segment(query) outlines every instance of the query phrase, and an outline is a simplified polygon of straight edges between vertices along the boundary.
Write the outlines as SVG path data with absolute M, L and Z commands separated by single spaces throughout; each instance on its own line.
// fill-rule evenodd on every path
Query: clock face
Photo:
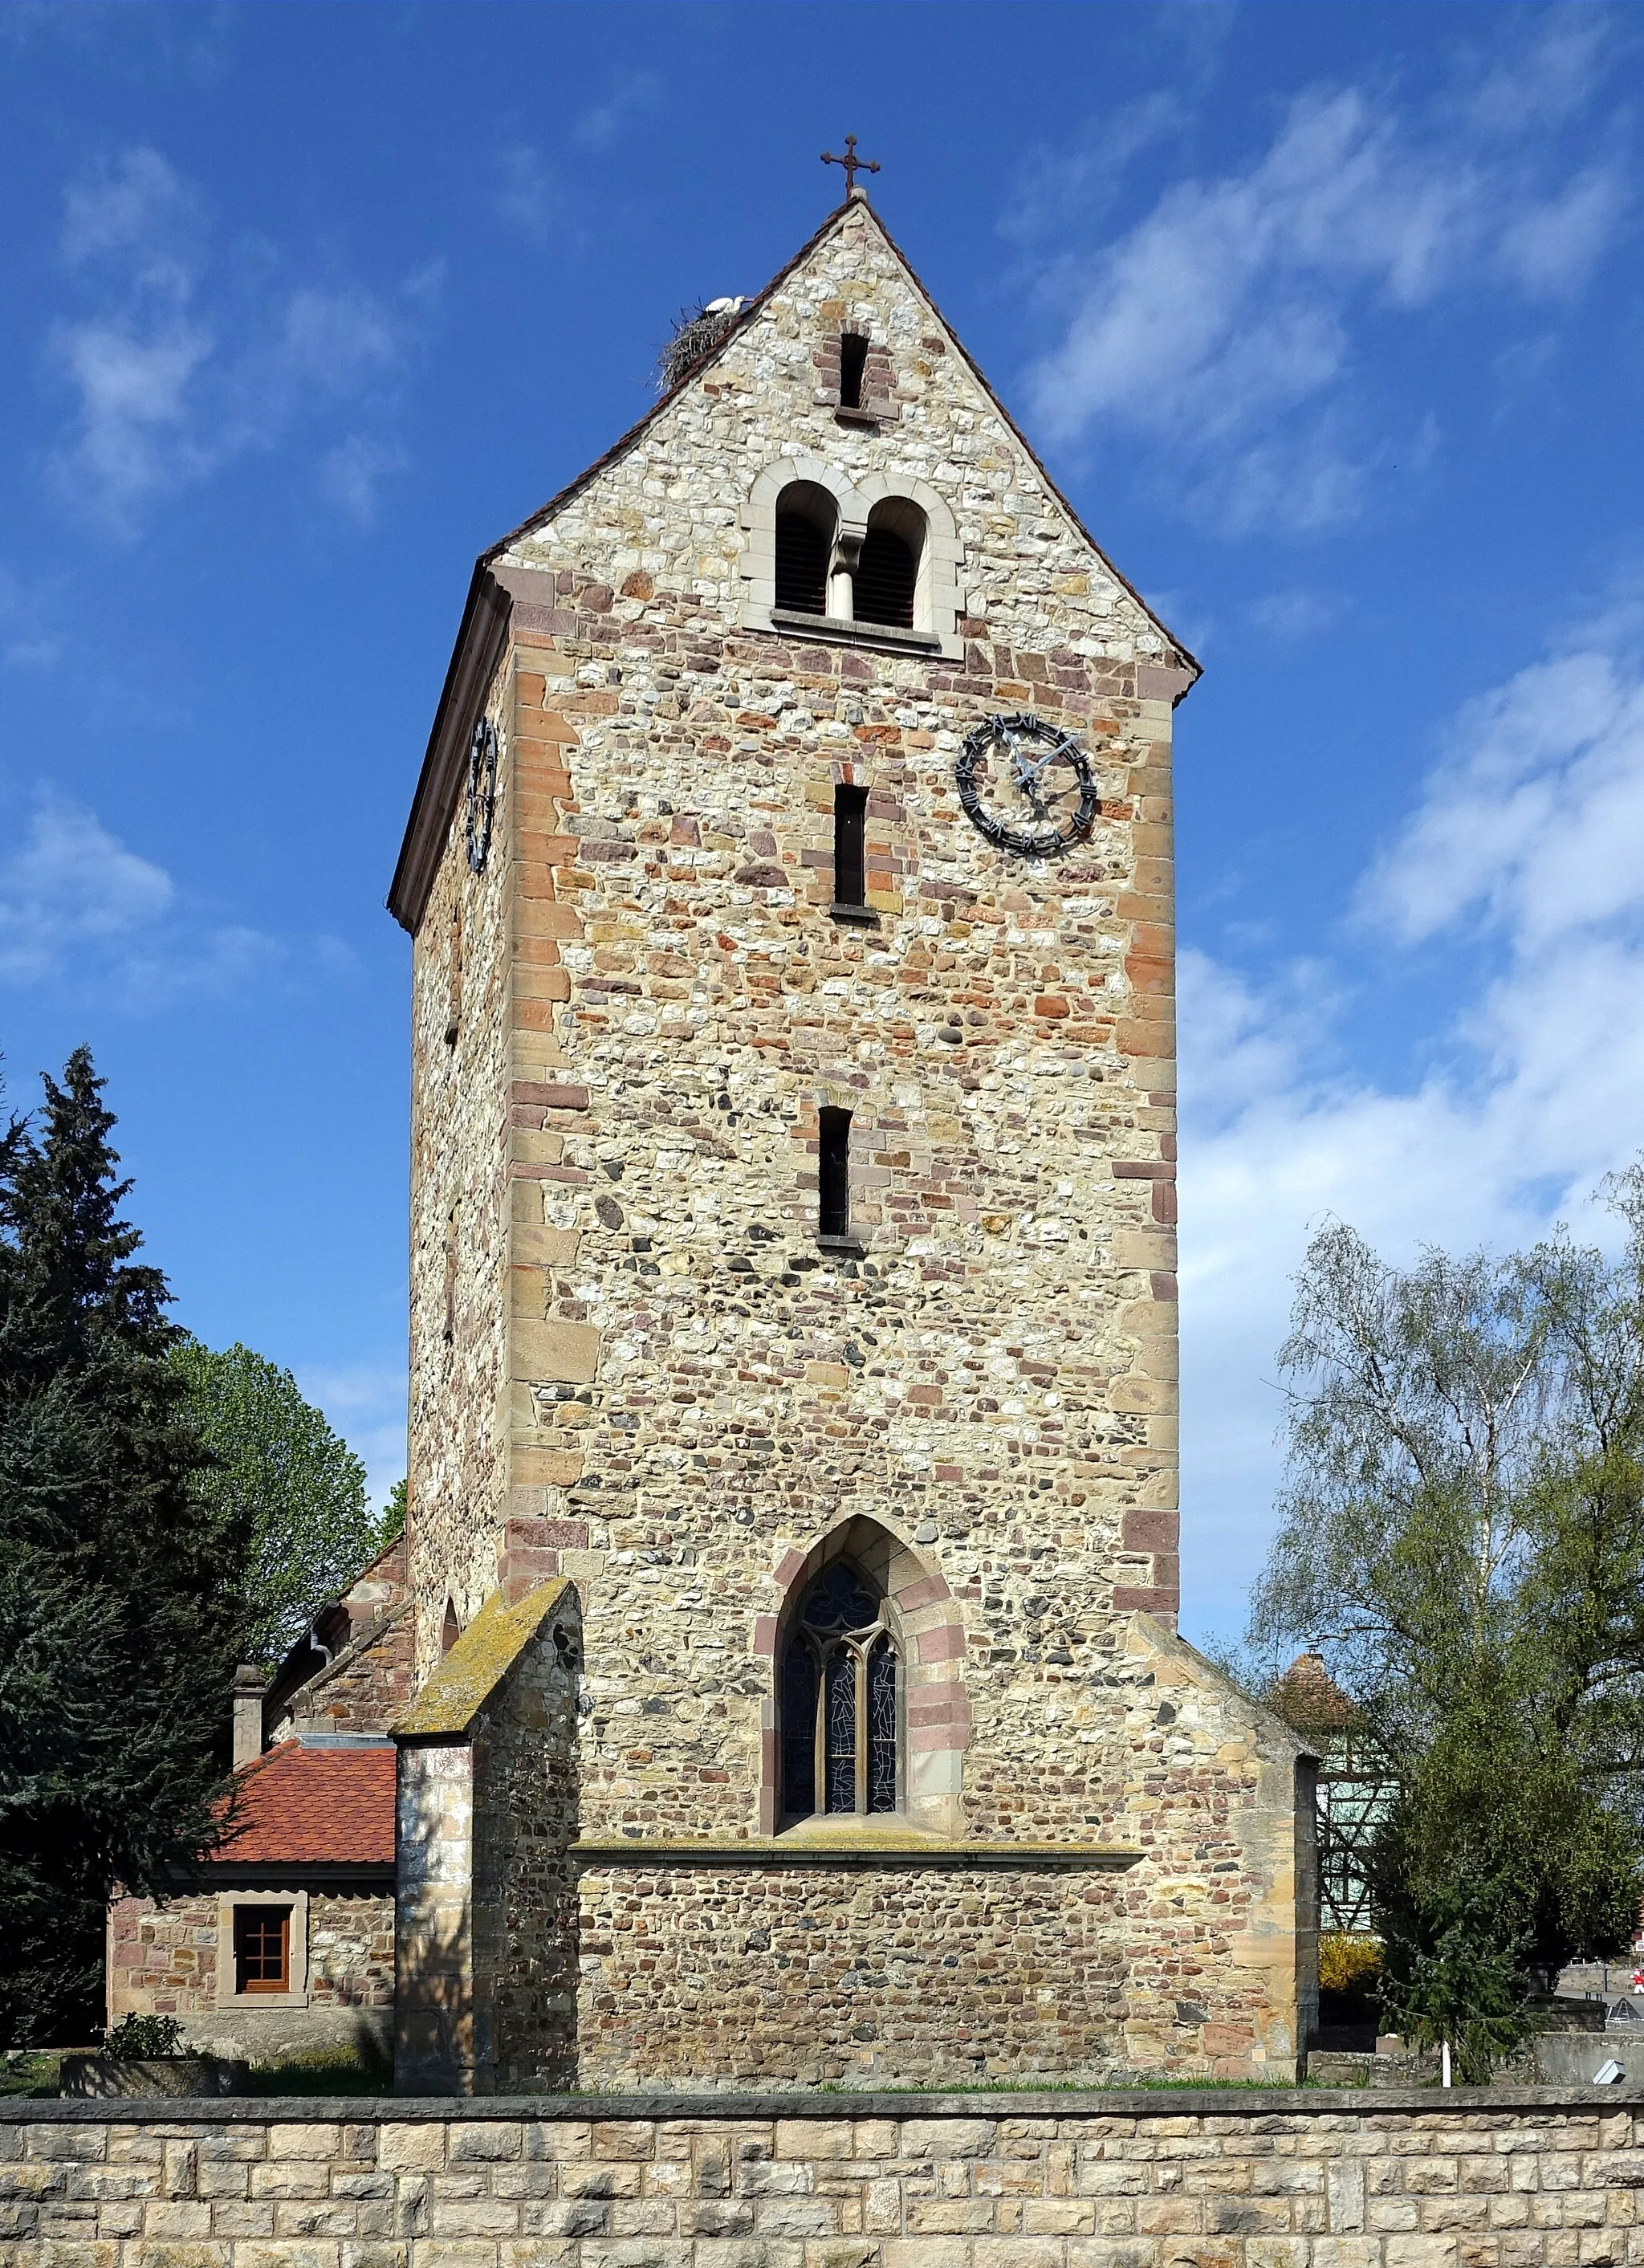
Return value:
M 1075 737 L 1027 713 L 991 716 L 967 736 L 956 762 L 955 777 L 962 804 L 971 821 L 985 837 L 1002 850 L 1035 859 L 1057 857 L 1088 837 L 1099 810 L 1099 797 L 1088 758 Z
M 468 861 L 472 871 L 478 874 L 485 866 L 491 838 L 496 799 L 499 740 L 491 720 L 482 717 L 475 725 L 470 742 L 465 832 Z

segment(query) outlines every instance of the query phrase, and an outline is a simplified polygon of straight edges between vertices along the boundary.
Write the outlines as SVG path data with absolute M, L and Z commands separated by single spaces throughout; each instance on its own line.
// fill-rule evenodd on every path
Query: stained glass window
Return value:
M 779 1716 L 783 1814 L 786 1817 L 896 1811 L 898 1804 L 898 1701 L 896 1659 L 884 1602 L 856 1566 L 844 1559 L 834 1562 L 815 1579 L 798 1605 L 781 1657 Z
M 826 1810 L 830 1813 L 853 1813 L 857 1808 L 856 1772 L 858 1740 L 857 1661 L 854 1651 L 841 1642 L 831 1648 L 826 1661 Z
M 817 1667 L 814 1651 L 801 1632 L 796 1632 L 784 1658 L 782 1727 L 783 1810 L 794 1816 L 811 1815 L 816 1808 L 815 1773 L 815 1724 L 818 1693 Z
M 896 1809 L 896 1667 L 895 1653 L 888 1636 L 881 1636 L 867 1659 L 867 1809 L 871 1812 L 888 1812 Z
M 819 1631 L 862 1630 L 879 1622 L 880 1605 L 855 1569 L 847 1562 L 836 1562 L 815 1581 L 803 1603 L 801 1616 L 803 1624 Z

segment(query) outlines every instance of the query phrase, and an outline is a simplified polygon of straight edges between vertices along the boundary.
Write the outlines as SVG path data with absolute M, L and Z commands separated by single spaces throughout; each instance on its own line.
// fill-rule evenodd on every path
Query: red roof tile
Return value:
M 308 1749 L 293 1741 L 282 1742 L 242 1769 L 237 1778 L 236 1824 L 214 1857 L 232 1864 L 393 1865 L 394 1859 L 396 1755 L 392 1748 Z
M 1279 1714 L 1298 1729 L 1320 1733 L 1344 1729 L 1356 1722 L 1359 1713 L 1353 1702 L 1329 1675 L 1322 1655 L 1310 1649 L 1299 1654 L 1274 1687 L 1271 1697 Z

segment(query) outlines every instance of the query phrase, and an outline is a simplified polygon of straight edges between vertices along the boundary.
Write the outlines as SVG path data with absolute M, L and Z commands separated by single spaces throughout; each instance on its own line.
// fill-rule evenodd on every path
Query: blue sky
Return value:
M 838 195 L 816 158 L 850 129 L 884 166 L 873 193 L 909 255 L 1110 553 L 1206 663 L 1178 722 L 1183 1004 L 1184 1575 L 1189 1631 L 1234 1628 L 1269 1529 L 1278 1412 L 1272 1359 L 1309 1223 L 1336 1211 L 1388 1249 L 1526 1239 L 1559 1214 L 1589 1227 L 1594 1182 L 1644 1144 L 1644 568 L 1638 175 L 1644 18 L 1629 7 L 1461 5 L 34 5 L 14 0 L 0 14 L 0 1041 L 14 1105 L 83 1038 L 108 1075 L 139 1218 L 191 1329 L 289 1363 L 387 1484 L 402 1468 L 407 946 L 381 903 L 472 561 L 640 414 L 675 310 L 764 284 Z

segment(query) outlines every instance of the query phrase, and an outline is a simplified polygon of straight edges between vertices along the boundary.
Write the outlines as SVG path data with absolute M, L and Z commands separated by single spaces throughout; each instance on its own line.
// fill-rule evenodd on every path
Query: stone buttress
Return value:
M 1177 1590 L 1171 714 L 1198 668 L 1095 548 L 860 195 L 855 194 L 652 416 L 477 567 L 390 901 L 415 939 L 409 1542 L 422 1675 L 486 1616 L 570 1595 L 579 1621 L 575 1737 L 542 1750 L 575 1892 L 543 1891 L 570 1942 L 539 2000 L 505 1976 L 461 1985 L 515 2008 L 505 2055 L 424 2029 L 407 2066 L 478 2088 L 540 2072 L 584 2086 L 1113 2076 L 1130 2071 L 1290 2075 L 1309 2017 L 1312 1954 L 1309 1764 L 1294 1738 L 1174 1635 Z M 955 767 L 988 718 L 1030 713 L 1083 751 L 1093 801 L 1064 856 L 1020 856 L 970 823 Z M 834 1721 L 800 1690 L 825 1601 L 861 1624 L 856 1789 L 830 1778 Z M 502 1966 L 548 1958 L 530 1932 L 484 1925 L 476 1903 L 462 1940 Z M 903 619 L 862 620 L 896 549 L 918 560 Z M 863 887 L 844 903 L 836 814 L 861 810 Z M 793 604 L 808 541 L 797 508 L 821 531 L 815 600 Z M 841 401 L 850 340 L 867 342 Z

